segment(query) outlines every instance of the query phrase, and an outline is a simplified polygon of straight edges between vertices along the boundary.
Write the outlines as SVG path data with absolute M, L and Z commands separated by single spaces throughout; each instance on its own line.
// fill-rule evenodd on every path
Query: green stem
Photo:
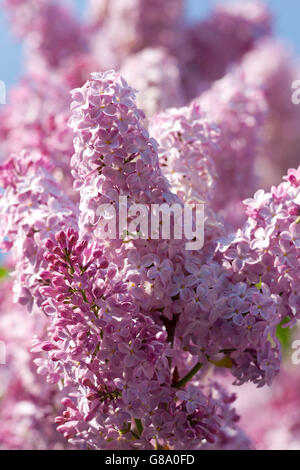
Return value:
M 173 387 L 178 388 L 184 387 L 192 378 L 198 371 L 202 368 L 203 364 L 198 362 L 184 377 L 174 384 L 173 383 Z
M 0 279 L 3 279 L 8 277 L 9 273 L 9 271 L 4 267 L 0 267 Z
M 135 439 L 140 439 L 140 438 L 134 431 L 130 431 L 132 435 Z
M 88 302 L 85 291 L 83 290 L 80 291 L 81 293 L 85 303 L 89 303 Z
M 143 427 L 142 423 L 140 419 L 135 419 L 136 429 L 137 427 L 138 436 L 140 437 L 143 431 Z

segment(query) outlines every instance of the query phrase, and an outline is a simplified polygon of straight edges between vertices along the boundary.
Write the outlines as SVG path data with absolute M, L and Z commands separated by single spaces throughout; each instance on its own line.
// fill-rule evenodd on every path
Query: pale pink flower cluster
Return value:
M 62 408 L 60 401 L 60 392 L 52 385 L 47 384 L 43 378 L 37 375 L 34 360 L 38 357 L 30 352 L 33 336 L 44 331 L 46 327 L 46 319 L 39 315 L 31 316 L 25 313 L 21 306 L 13 303 L 12 294 L 12 280 L 1 280 L 0 287 L 0 342 L 5 345 L 5 364 L 0 365 L 0 394 L 1 400 L 0 423 L 0 450 L 24 450 L 33 449 L 38 450 L 67 448 L 60 433 L 55 429 L 54 418 L 58 410 Z
M 238 410 L 242 416 L 242 425 L 247 426 L 248 435 L 250 436 L 256 449 L 261 450 L 299 450 L 300 446 L 300 426 L 299 403 L 299 365 L 292 366 L 287 364 L 284 368 L 271 389 L 265 388 L 258 391 L 253 388 L 250 384 L 244 386 L 241 390 L 240 396 L 237 403 Z M 255 401 L 253 399 L 253 393 L 257 393 L 257 397 Z
M 299 130 L 300 108 L 292 102 L 292 83 L 297 80 L 300 72 L 299 62 L 285 44 L 270 39 L 266 39 L 259 42 L 256 48 L 244 56 L 241 64 L 241 68 L 248 84 L 255 87 L 259 87 L 263 92 L 269 111 L 268 116 L 264 124 L 262 146 L 256 164 L 256 171 L 265 189 L 269 188 L 271 184 L 279 184 L 284 173 L 290 168 L 298 166 L 300 145 Z
M 164 47 L 172 53 L 181 42 L 181 36 L 180 32 L 183 31 L 184 19 L 183 0 L 165 0 L 163 3 L 159 0 L 101 0 L 98 2 L 91 2 L 91 24 L 95 23 L 101 26 L 100 31 L 96 28 L 94 36 L 92 39 L 92 47 L 104 67 L 119 67 L 122 61 L 130 54 L 135 53 L 147 47 Z M 105 45 L 104 50 L 99 49 L 99 44 Z
M 137 101 L 138 107 L 144 110 L 147 116 L 152 116 L 157 112 L 172 107 L 178 107 L 184 103 L 184 97 L 178 63 L 176 58 L 169 55 L 165 49 L 161 47 L 155 48 L 147 48 L 125 59 L 120 72 L 131 86 L 138 90 Z
M 262 88 L 247 84 L 242 72 L 238 66 L 221 79 L 215 82 L 212 87 L 201 95 L 198 101 L 210 119 L 216 122 L 220 129 L 219 147 L 215 153 L 214 158 L 218 179 L 218 186 L 215 192 L 213 205 L 215 209 L 220 210 L 225 214 L 227 223 L 231 222 L 234 227 L 240 226 L 244 219 L 244 211 L 241 207 L 241 201 L 252 194 L 258 186 L 258 179 L 255 173 L 255 164 L 262 141 L 262 131 L 267 117 L 268 109 Z
M 71 55 L 85 49 L 85 42 L 84 35 L 80 33 L 80 26 L 67 7 L 61 4 L 63 3 L 56 0 L 4 0 L 5 6 L 9 9 L 13 22 L 15 31 L 17 35 L 26 39 L 28 61 L 33 71 L 44 66 L 56 67 Z
M 257 312 L 263 310 L 274 296 L 282 319 L 288 316 L 293 324 L 299 315 L 299 296 L 298 287 L 299 283 L 300 229 L 300 167 L 296 170 L 290 170 L 282 183 L 277 187 L 272 187 L 271 192 L 257 191 L 253 198 L 244 201 L 247 207 L 248 219 L 243 228 L 228 240 L 222 240 L 218 248 L 223 257 L 225 266 L 232 271 L 235 279 L 252 284 L 259 284 L 260 293 L 257 297 Z
M 1 168 L 0 180 L 2 188 L 6 188 L 0 198 L 1 228 L 1 247 L 6 251 L 13 248 L 13 253 L 16 263 L 15 301 L 19 302 L 30 310 L 36 305 L 40 304 L 38 272 L 43 261 L 43 255 L 44 245 L 50 233 L 59 230 L 67 222 L 69 226 L 77 226 L 76 216 L 77 212 L 76 207 L 59 187 L 49 171 L 53 168 L 46 158 L 37 154 L 29 154 L 25 152 L 19 157 L 14 157 L 8 160 Z
M 182 48 L 180 57 L 183 64 L 183 79 L 190 99 L 198 95 L 214 81 L 219 79 L 226 73 L 227 69 L 242 58 L 245 53 L 254 48 L 258 40 L 270 34 L 272 29 L 272 20 L 271 15 L 264 2 L 247 0 L 242 2 L 234 0 L 228 3 L 221 2 L 215 6 L 210 16 L 186 29 L 185 47 Z
M 1 398 L 4 404 L 0 413 L 0 448 L 67 448 L 70 444 L 79 449 L 248 449 L 253 447 L 247 436 L 247 422 L 243 422 L 245 433 L 238 425 L 239 418 L 233 404 L 237 396 L 220 386 L 225 368 L 235 386 L 250 382 L 259 387 L 271 385 L 280 370 L 282 354 L 277 328 L 287 316 L 291 327 L 299 317 L 300 169 L 289 169 L 280 185 L 276 179 L 289 160 L 298 168 L 298 111 L 291 106 L 287 90 L 297 68 L 271 36 L 271 14 L 261 2 L 235 2 L 215 8 L 209 18 L 190 27 L 183 15 L 183 0 L 91 0 L 88 19 L 82 24 L 62 3 L 54 0 L 5 0 L 14 25 L 23 38 L 28 65 L 25 79 L 11 91 L 9 104 L 1 109 L 0 224 L 1 250 L 9 252 L 13 280 L 0 280 L 0 339 L 8 348 L 7 365 L 0 365 Z M 205 204 L 204 247 L 186 250 L 186 235 L 180 239 L 174 235 L 175 216 L 170 217 L 171 234 L 169 239 L 161 232 L 142 237 L 150 223 L 132 225 L 137 214 L 129 211 L 157 205 L 184 207 L 186 203 Z M 112 222 L 110 207 L 120 214 L 126 199 L 130 228 L 107 239 L 99 228 Z M 270 182 L 270 193 L 258 188 Z M 275 170 L 265 175 L 268 166 Z
M 68 110 L 70 103 L 68 88 L 53 75 L 46 77 L 39 74 L 30 78 L 26 79 L 11 91 L 8 105 L 3 109 L 0 130 L 1 141 L 0 150 L 2 159 L 11 154 L 20 154 L 23 150 L 36 152 L 37 151 L 50 160 L 53 167 L 52 172 L 58 182 L 71 197 L 77 198 L 73 188 L 73 180 L 69 172 L 70 158 L 73 148 L 73 136 L 67 126 L 69 115 Z
M 213 198 L 216 187 L 217 172 L 212 157 L 213 153 L 218 153 L 219 147 L 219 136 L 220 132 L 218 127 L 207 119 L 199 104 L 193 102 L 190 106 L 182 108 L 172 108 L 155 116 L 150 120 L 149 127 L 151 133 L 155 138 L 159 145 L 159 156 L 161 169 L 171 184 L 172 188 L 184 202 L 202 201 L 211 202 Z

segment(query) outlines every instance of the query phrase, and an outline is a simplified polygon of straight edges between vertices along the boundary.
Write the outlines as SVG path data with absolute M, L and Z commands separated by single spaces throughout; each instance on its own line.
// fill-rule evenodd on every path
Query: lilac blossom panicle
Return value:
M 159 0 L 101 0 L 98 2 L 91 2 L 91 23 L 97 23 L 92 29 L 94 33 L 91 40 L 92 49 L 105 69 L 113 67 L 119 67 L 122 62 L 128 55 L 136 53 L 147 47 L 164 47 L 173 55 L 180 43 L 180 32 L 183 27 L 183 0 L 165 0 L 163 3 Z M 101 57 L 100 54 L 99 44 L 101 44 Z
M 197 448 L 203 440 L 214 444 L 223 426 L 234 427 L 237 420 L 235 413 L 228 410 L 231 401 L 222 393 L 216 396 L 216 385 L 210 384 L 197 386 L 191 382 L 181 394 L 181 384 L 170 371 L 170 361 L 173 353 L 169 343 L 169 334 L 163 321 L 141 309 L 118 268 L 106 258 L 104 247 L 96 240 L 80 240 L 74 219 L 76 211 L 47 171 L 47 160 L 33 155 L 9 161 L 1 168 L 1 180 L 5 191 L 1 198 L 7 228 L 2 236 L 6 239 L 4 246 L 12 249 L 13 254 L 22 253 L 22 262 L 17 264 L 19 296 L 22 303 L 32 304 L 43 310 L 50 323 L 45 334 L 35 339 L 33 352 L 42 356 L 36 362 L 42 375 L 46 375 L 48 384 L 58 384 L 65 396 L 61 402 L 66 410 L 54 419 L 59 431 L 72 443 L 90 448 L 167 448 Z M 112 123 L 115 118 L 113 103 L 124 112 L 124 148 L 120 147 L 120 158 L 139 145 L 138 149 L 148 166 L 151 178 L 145 192 L 150 201 L 161 198 L 168 187 L 159 170 L 155 141 L 150 140 L 139 121 L 142 115 L 135 107 L 133 94 L 121 77 L 112 73 L 97 76 L 82 89 L 97 91 L 89 99 L 90 120 L 95 110 L 94 97 L 105 100 L 104 109 L 110 110 L 108 117 Z M 154 267 L 146 270 L 149 278 L 163 283 L 169 278 L 171 261 L 161 260 L 153 255 Z M 134 180 L 126 178 L 118 183 L 133 198 L 139 199 L 143 193 Z M 93 176 L 84 170 L 83 176 L 86 186 Z M 80 109 L 74 108 L 73 126 Z M 19 204 L 21 200 L 27 211 L 24 216 Z M 109 154 L 102 150 L 106 162 L 110 163 Z M 99 95 L 98 86 L 109 93 Z M 159 265 L 164 266 L 164 275 L 159 274 Z M 55 216 L 49 216 L 49 210 L 55 209 Z M 192 286 L 195 281 L 191 275 L 188 282 Z M 137 248 L 132 253 L 133 258 L 140 252 Z M 108 179 L 115 175 L 107 172 Z M 200 370 L 198 363 L 193 370 Z M 225 422 L 228 413 L 231 418 Z M 175 285 L 169 286 L 174 292 Z M 145 267 L 150 267 L 147 261 Z
M 117 449 L 182 450 L 245 449 L 270 447 L 271 435 L 295 441 L 298 437 L 297 417 L 291 419 L 298 402 L 285 386 L 292 406 L 283 406 L 281 397 L 270 405 L 277 419 L 288 414 L 277 436 L 256 423 L 240 422 L 235 399 L 250 385 L 267 390 L 281 370 L 282 350 L 277 333 L 279 325 L 294 326 L 299 316 L 300 187 L 298 108 L 291 104 L 290 87 L 299 67 L 272 35 L 272 17 L 263 2 L 232 2 L 216 7 L 208 18 L 191 26 L 183 16 L 184 0 L 90 0 L 88 17 L 80 23 L 70 9 L 58 0 L 4 0 L 14 27 L 25 44 L 26 76 L 12 89 L 7 105 L 0 110 L 0 248 L 7 254 L 0 272 L 0 341 L 7 346 L 6 365 L 0 368 L 0 449 Z M 171 205 L 182 214 L 185 204 L 205 206 L 203 249 L 186 249 L 187 235 L 175 236 L 176 211 L 169 215 Z M 150 207 L 162 215 L 157 232 L 151 233 Z M 128 218 L 125 230 L 116 220 L 125 207 Z M 116 229 L 113 237 L 104 236 L 103 227 Z M 164 235 L 164 221 L 169 221 L 170 234 Z M 146 222 L 136 216 L 146 208 Z M 274 427 L 274 420 L 267 420 L 268 428 Z
M 258 285 L 260 290 L 255 296 L 255 305 L 253 313 L 257 314 L 269 321 L 272 309 L 270 301 L 272 297 L 277 299 L 277 308 L 281 319 L 289 317 L 291 325 L 294 324 L 299 315 L 300 298 L 298 288 L 299 283 L 300 209 L 300 167 L 296 169 L 290 169 L 279 186 L 273 186 L 270 192 L 257 191 L 253 197 L 244 201 L 248 215 L 248 219 L 243 228 L 236 233 L 230 240 L 219 242 L 218 251 L 222 256 L 224 266 L 231 271 L 236 280 Z M 263 312 L 265 305 L 268 311 Z
M 141 312 L 137 308 L 124 283 L 116 279 L 117 269 L 109 263 L 97 241 L 89 245 L 87 241 L 80 241 L 76 231 L 70 229 L 56 233 L 56 244 L 49 239 L 46 244 L 48 251 L 43 255 L 48 264 L 47 270 L 40 273 L 44 286 L 39 290 L 44 299 L 42 308 L 51 318 L 47 342 L 36 341 L 34 351 L 44 350 L 49 358 L 42 367 L 48 369 L 48 382 L 59 383 L 69 394 L 61 401 L 67 410 L 55 419 L 59 431 L 74 444 L 84 443 L 87 448 L 151 449 L 155 442 L 161 447 L 181 448 L 182 438 L 188 447 L 192 448 L 206 438 L 209 442 L 215 442 L 214 434 L 218 434 L 226 414 L 231 413 L 227 425 L 232 428 L 237 419 L 235 414 L 227 409 L 231 401 L 221 394 L 220 399 L 213 398 L 214 385 L 210 386 L 206 395 L 206 387 L 188 387 L 185 393 L 177 392 L 171 381 L 168 357 L 167 333 Z
M 156 48 L 145 48 L 140 52 L 131 55 L 124 61 L 120 72 L 129 84 L 138 90 L 137 101 L 138 107 L 144 110 L 147 118 L 158 112 L 171 107 L 182 105 L 184 93 L 181 84 L 181 79 L 179 71 L 179 65 L 177 59 L 173 57 L 161 46 Z
M 187 95 L 191 99 L 196 97 L 216 80 L 224 76 L 229 66 L 239 61 L 245 53 L 251 50 L 259 39 L 270 35 L 272 28 L 272 18 L 267 6 L 262 1 L 238 1 L 234 0 L 230 2 L 217 4 L 209 17 L 197 23 L 187 27 L 185 31 L 186 36 L 185 47 L 179 50 L 180 62 L 183 67 L 183 80 Z
M 256 87 L 247 83 L 243 74 L 238 66 L 221 79 L 217 81 L 204 93 L 196 100 L 207 114 L 209 118 L 216 122 L 220 129 L 219 147 L 216 152 L 213 159 L 216 165 L 217 179 L 217 186 L 214 197 L 213 206 L 216 210 L 222 211 L 226 216 L 226 221 L 232 224 L 234 228 L 241 226 L 245 218 L 241 200 L 252 195 L 258 185 L 255 163 L 261 147 L 263 138 L 262 133 L 268 114 L 268 107 L 263 93 L 260 87 Z
M 216 168 L 213 161 L 212 156 L 218 149 L 218 142 L 220 133 L 218 127 L 207 119 L 205 114 L 197 103 L 193 102 L 189 107 L 179 108 L 173 108 L 154 116 L 150 121 L 149 130 L 158 142 L 159 146 L 159 156 L 161 169 L 171 184 L 172 189 L 186 202 L 199 201 L 203 201 L 207 202 L 212 200 L 217 178 Z
M 8 10 L 15 30 L 18 36 L 25 39 L 26 51 L 25 51 L 29 58 L 29 63 L 33 68 L 33 70 L 43 67 L 44 65 L 55 68 L 70 55 L 79 50 L 83 50 L 86 48 L 80 25 L 66 6 L 62 5 L 63 2 L 55 0 L 4 0 L 4 4 Z
M 0 199 L 0 210 L 3 223 L 1 225 L 1 237 L 2 241 L 1 248 L 6 251 L 11 250 L 16 263 L 16 280 L 14 285 L 15 301 L 19 301 L 23 305 L 27 305 L 29 310 L 40 303 L 40 298 L 38 291 L 40 286 L 38 273 L 43 261 L 44 245 L 50 234 L 63 226 L 67 220 L 70 226 L 77 226 L 76 219 L 77 208 L 59 187 L 50 172 L 52 167 L 48 159 L 37 153 L 29 154 L 25 152 L 19 157 L 14 156 L 3 164 L 0 168 L 0 179 L 1 185 L 4 190 Z
M 30 352 L 33 335 L 44 332 L 46 325 L 46 319 L 39 315 L 35 316 L 29 316 L 22 306 L 13 303 L 12 294 L 12 280 L 8 278 L 0 282 L 0 304 L 1 308 L 0 321 L 0 341 L 5 344 L 6 350 L 5 364 L 0 366 L 0 394 L 1 400 L 0 423 L 0 450 L 29 450 L 63 449 L 70 447 L 57 430 L 54 423 L 55 413 L 62 408 L 60 393 L 54 386 L 46 383 L 43 377 L 37 376 L 34 361 L 37 356 Z
M 260 187 L 268 188 L 273 184 L 279 184 L 283 175 L 290 168 L 298 166 L 299 160 L 300 139 L 298 130 L 299 126 L 299 107 L 291 101 L 292 84 L 299 75 L 300 68 L 299 63 L 285 44 L 270 38 L 258 42 L 255 48 L 245 55 L 241 63 L 241 69 L 248 84 L 262 90 L 269 109 L 268 114 L 263 130 L 262 140 L 263 144 L 256 162 L 256 171 L 260 176 Z
M 73 180 L 69 170 L 73 147 L 73 136 L 67 125 L 69 114 L 68 108 L 70 104 L 70 100 L 68 96 L 68 88 L 52 75 L 46 78 L 39 74 L 24 78 L 20 85 L 12 90 L 9 97 L 9 103 L 1 111 L 0 137 L 1 135 L 0 152 L 2 159 L 7 155 L 16 154 L 26 151 L 23 156 L 30 155 L 30 152 L 38 152 L 48 159 L 52 167 L 51 172 L 63 189 L 71 198 L 76 199 L 77 194 L 73 189 Z
M 121 242 L 111 253 L 109 242 L 106 248 L 109 257 L 119 265 L 123 278 L 129 282 L 129 289 L 142 310 L 147 309 L 160 325 L 161 317 L 177 322 L 176 336 L 173 340 L 176 349 L 180 345 L 203 362 L 211 361 L 219 363 L 219 356 L 226 352 L 225 360 L 239 383 L 250 380 L 261 385 L 270 382 L 279 369 L 280 353 L 274 330 L 278 320 L 277 297 L 272 297 L 266 307 L 272 321 L 261 321 L 260 315 L 250 314 L 256 301 L 257 288 L 234 280 L 229 272 L 214 260 L 214 250 L 217 245 L 218 230 L 214 238 L 212 233 L 209 248 L 196 252 L 186 252 L 181 244 L 171 239 L 165 249 L 163 241 L 150 240 L 145 244 L 143 240 L 132 240 L 124 247 Z M 84 87 L 73 91 L 73 115 L 70 124 L 77 134 L 74 141 L 75 151 L 72 161 L 75 183 L 81 194 L 81 230 L 86 237 L 97 240 L 97 226 L 100 218 L 96 213 L 100 203 L 117 202 L 120 195 L 127 195 L 130 202 L 156 202 L 175 201 L 159 168 L 155 141 L 151 140 L 142 124 L 143 114 L 135 107 L 134 92 L 118 74 L 110 72 L 105 74 L 94 74 Z M 270 367 L 265 366 L 265 356 L 270 357 Z M 276 346 L 272 346 L 268 339 L 269 335 L 274 339 Z M 125 256 L 129 263 L 122 261 Z M 144 173 L 139 175 L 141 167 Z M 148 176 L 143 180 L 142 175 Z

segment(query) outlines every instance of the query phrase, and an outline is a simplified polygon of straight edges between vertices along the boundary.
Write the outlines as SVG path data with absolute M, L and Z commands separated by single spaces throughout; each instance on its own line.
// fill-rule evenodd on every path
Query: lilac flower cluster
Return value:
M 165 49 L 161 47 L 155 48 L 147 48 L 125 59 L 120 72 L 129 84 L 138 90 L 137 101 L 138 107 L 144 110 L 146 116 L 151 116 L 156 113 L 165 109 L 183 104 L 183 92 L 179 70 L 179 65 L 177 59 L 169 54 Z M 145 70 L 149 71 L 145 74 Z
M 107 260 L 98 244 L 88 245 L 87 241 L 79 241 L 77 233 L 71 229 L 66 232 L 58 232 L 55 245 L 50 239 L 46 244 L 49 251 L 44 255 L 48 263 L 48 271 L 42 271 L 41 277 L 45 285 L 40 291 L 46 300 L 42 306 L 47 315 L 51 315 L 51 326 L 48 331 L 48 341 L 35 344 L 34 351 L 41 349 L 49 354 L 49 364 L 39 361 L 40 373 L 47 369 L 48 379 L 52 384 L 63 379 L 63 386 L 70 394 L 61 401 L 68 410 L 55 419 L 59 431 L 74 443 L 83 441 L 88 448 L 152 448 L 151 443 L 154 439 L 160 447 L 173 446 L 179 448 L 183 439 L 186 446 L 196 446 L 204 439 L 212 443 L 219 429 L 222 416 L 231 400 L 215 401 L 212 394 L 213 385 L 207 397 L 199 387 L 190 387 L 184 392 L 176 391 L 176 387 L 172 387 L 168 358 L 167 333 L 138 311 L 123 282 L 115 279 L 117 271 Z M 228 421 L 231 425 L 237 420 L 234 413 Z
M 43 66 L 44 64 L 52 68 L 56 67 L 70 55 L 79 50 L 84 50 L 85 44 L 84 37 L 81 33 L 80 26 L 67 8 L 56 0 L 5 0 L 5 4 L 9 11 L 17 35 L 26 39 L 28 49 L 27 52 L 31 57 L 31 62 L 34 70 Z
M 207 388 L 188 386 L 185 392 L 177 391 L 177 386 L 172 383 L 169 367 L 169 358 L 172 354 L 167 343 L 167 333 L 160 328 L 138 310 L 124 283 L 116 280 L 117 269 L 107 261 L 100 246 L 96 242 L 89 247 L 87 241 L 79 241 L 77 232 L 68 228 L 66 233 L 62 231 L 57 233 L 54 242 L 49 239 L 46 243 L 47 251 L 44 256 L 49 266 L 40 275 L 43 285 L 40 289 L 41 296 L 45 299 L 41 306 L 47 316 L 52 317 L 46 340 L 35 340 L 34 352 L 43 351 L 48 354 L 48 359 L 37 359 L 38 371 L 42 375 L 46 374 L 48 383 L 58 383 L 68 394 L 61 402 L 68 409 L 54 419 L 59 429 L 70 442 L 88 448 L 152 448 L 152 441 L 159 448 L 171 447 L 182 448 L 182 443 L 189 448 L 198 447 L 203 440 L 214 443 L 222 426 L 232 428 L 238 418 L 230 407 L 233 397 L 229 397 L 218 387 L 212 384 Z
M 234 376 L 241 382 L 252 380 L 262 385 L 271 382 L 274 375 L 279 369 L 279 346 L 273 347 L 268 340 L 269 335 L 276 342 L 274 327 L 281 321 L 277 311 L 277 298 L 271 298 L 265 309 L 273 314 L 271 323 L 254 312 L 258 296 L 257 288 L 234 279 L 231 274 L 213 259 L 219 233 L 217 229 L 211 230 L 205 249 L 200 252 L 185 252 L 182 242 L 174 240 L 164 242 L 137 240 L 122 245 L 121 241 L 111 253 L 111 242 L 107 246 L 108 256 L 122 268 L 122 277 L 130 282 L 130 291 L 142 309 L 148 309 L 159 322 L 161 315 L 169 320 L 178 322 L 174 342 L 198 358 L 201 364 L 211 361 L 219 363 L 219 355 L 232 370 Z M 103 75 L 97 74 L 81 89 L 74 90 L 73 116 L 70 122 L 77 134 L 75 141 L 75 153 L 72 161 L 76 183 L 81 193 L 82 234 L 90 233 L 92 239 L 98 239 L 96 227 L 99 221 L 96 210 L 102 202 L 117 202 L 120 195 L 127 195 L 130 201 L 148 203 L 173 202 L 174 198 L 159 170 L 155 142 L 148 138 L 147 132 L 142 125 L 142 116 L 135 105 L 133 92 L 117 74 L 108 73 Z M 204 132 L 203 149 L 207 139 Z M 108 127 L 110 131 L 104 131 L 103 127 Z M 144 169 L 139 177 L 140 168 Z
M 226 400 L 215 402 L 212 396 L 191 382 L 184 394 L 176 391 L 187 379 L 175 379 L 178 373 L 192 378 L 203 365 L 195 359 L 221 367 L 233 367 L 234 374 L 245 368 L 249 354 L 241 362 L 234 358 L 242 352 L 235 348 L 227 351 L 226 326 L 231 324 L 231 316 L 221 319 L 221 310 L 215 309 L 214 315 L 205 320 L 206 302 L 214 302 L 213 296 L 205 294 L 207 280 L 197 274 L 202 255 L 195 253 L 185 259 L 181 244 L 169 254 L 168 245 L 155 241 L 149 245 L 133 243 L 114 255 L 120 258 L 126 254 L 129 262 L 115 266 L 113 253 L 98 242 L 90 224 L 83 225 L 83 232 L 90 235 L 79 243 L 77 231 L 67 226 L 71 223 L 75 226 L 75 210 L 68 199 L 60 193 L 55 182 L 44 167 L 47 163 L 32 157 L 18 161 L 10 161 L 2 167 L 2 185 L 6 188 L 1 200 L 8 228 L 2 235 L 7 238 L 5 244 L 22 258 L 17 265 L 18 276 L 17 285 L 21 290 L 21 301 L 30 305 L 32 301 L 45 312 L 50 321 L 46 337 L 36 340 L 34 350 L 48 353 L 49 359 L 41 357 L 37 362 L 39 373 L 46 374 L 49 383 L 58 383 L 68 394 L 62 402 L 69 409 L 56 419 L 59 430 L 73 443 L 98 448 L 110 447 L 133 448 L 132 437 L 138 436 L 137 447 L 151 448 L 155 439 L 159 445 L 178 449 L 182 445 L 195 448 L 203 441 L 214 442 L 214 437 L 225 424 L 221 419 Z M 128 195 L 134 201 L 167 201 L 173 198 L 160 171 L 155 141 L 150 140 L 141 122 L 142 115 L 136 107 L 133 92 L 118 74 L 95 74 L 82 89 L 74 91 L 73 116 L 71 124 L 79 135 L 75 138 L 74 172 L 84 205 L 79 206 L 86 222 L 87 209 L 93 214 L 93 199 L 105 198 L 112 191 Z M 134 178 L 134 168 L 138 174 L 140 160 L 149 174 L 144 186 Z M 180 356 L 180 349 L 190 352 L 191 372 Z M 187 324 L 183 317 L 201 314 L 204 321 Z M 246 370 L 240 380 L 257 380 L 255 372 Z M 22 219 L 21 201 L 32 214 Z M 114 171 L 114 162 L 123 165 L 122 173 Z M 224 337 L 218 333 L 220 320 L 224 325 Z M 97 188 L 94 198 L 90 198 L 90 186 Z M 111 133 L 108 138 L 102 135 L 108 125 Z M 243 350 L 252 343 L 250 339 L 239 347 Z M 55 201 L 56 205 L 55 216 L 49 214 Z M 201 293 L 202 302 L 198 310 L 198 297 Z M 224 297 L 224 290 L 219 289 L 218 295 Z M 217 350 L 215 333 L 220 339 Z M 233 413 L 231 427 L 237 421 Z M 175 366 L 169 368 L 173 355 Z M 191 335 L 190 325 L 196 327 Z M 187 267 L 182 271 L 182 260 Z M 43 245 L 49 250 L 45 255 Z M 53 234 L 47 240 L 47 232 Z
M 231 65 L 238 62 L 247 52 L 255 47 L 258 40 L 270 34 L 272 27 L 271 15 L 264 3 L 259 1 L 245 1 L 241 2 L 234 0 L 226 4 L 222 3 L 217 4 L 208 18 L 191 26 L 186 29 L 186 47 L 181 49 L 180 61 L 183 65 L 183 78 L 189 99 L 195 98 L 213 82 L 220 79 Z
M 249 85 L 245 80 L 241 72 L 238 68 L 214 83 L 209 90 L 202 94 L 199 100 L 200 104 L 208 115 L 221 128 L 219 148 L 214 157 L 218 177 L 220 181 L 218 189 L 215 191 L 214 206 L 217 210 L 225 210 L 226 216 L 234 227 L 240 226 L 244 216 L 239 203 L 243 198 L 248 197 L 252 194 L 257 186 L 255 171 L 255 163 L 261 141 L 262 128 L 265 122 L 268 108 L 261 88 Z
M 299 229 L 300 215 L 300 167 L 296 170 L 290 170 L 282 183 L 277 187 L 272 187 L 271 192 L 265 192 L 261 190 L 255 193 L 254 198 L 245 200 L 249 217 L 243 229 L 238 231 L 231 239 L 225 240 L 219 244 L 218 251 L 222 253 L 224 265 L 232 271 L 234 278 L 240 281 L 258 285 L 260 293 L 256 295 L 257 313 L 267 307 L 263 315 L 268 321 L 272 313 L 270 298 L 277 296 L 278 311 L 282 319 L 288 316 L 293 324 L 299 313 L 299 293 L 297 288 L 299 281 L 299 249 L 300 233 Z
M 159 153 L 160 165 L 163 172 L 171 184 L 172 188 L 180 198 L 186 202 L 201 201 L 212 201 L 215 190 L 217 175 L 212 155 L 218 151 L 219 130 L 217 126 L 208 121 L 199 104 L 193 102 L 189 107 L 179 108 L 172 108 L 164 112 L 154 116 L 149 125 L 150 132 L 158 142 L 159 146 Z
M 91 0 L 88 20 L 80 24 L 68 9 L 55 0 L 5 0 L 15 26 L 23 38 L 28 65 L 25 79 L 12 90 L 9 104 L 1 110 L 0 131 L 0 235 L 1 249 L 9 254 L 12 280 L 0 280 L 0 339 L 8 346 L 7 367 L 0 370 L 0 392 L 4 405 L 0 412 L 0 448 L 12 448 L 141 449 L 249 449 L 254 447 L 240 426 L 233 393 L 226 391 L 219 382 L 234 381 L 234 386 L 249 382 L 259 387 L 271 385 L 281 366 L 282 353 L 277 331 L 283 321 L 292 327 L 299 317 L 300 169 L 289 169 L 282 183 L 266 192 L 259 187 L 278 183 L 285 157 L 298 168 L 298 110 L 286 104 L 288 84 L 298 68 L 271 36 L 271 14 L 261 2 L 230 3 L 216 8 L 209 18 L 191 27 L 183 17 L 183 0 Z M 163 211 L 173 205 L 183 209 L 185 204 L 205 204 L 204 248 L 186 250 L 187 235 L 175 237 L 175 216 Z M 148 208 L 155 206 L 170 221 L 170 237 L 165 237 L 162 226 L 153 237 Z M 128 226 L 122 234 L 119 219 L 113 238 L 105 237 L 103 227 L 110 227 L 114 214 L 118 217 L 126 205 Z M 135 222 L 137 206 L 141 212 L 146 208 L 146 224 Z
M 63 188 L 65 192 L 73 198 L 77 198 L 73 188 L 73 180 L 69 172 L 70 158 L 73 148 L 73 136 L 67 125 L 69 113 L 65 111 L 70 105 L 67 87 L 59 81 L 53 75 L 46 77 L 37 74 L 33 80 L 26 79 L 17 87 L 13 89 L 9 97 L 9 104 L 4 108 L 0 128 L 1 143 L 0 150 L 2 158 L 10 154 L 20 154 L 24 149 L 28 152 L 38 152 L 48 159 L 53 167 L 52 172 L 55 178 Z
M 67 447 L 66 443 L 54 424 L 55 413 L 62 408 L 60 401 L 60 392 L 52 385 L 47 384 L 42 377 L 37 376 L 34 361 L 36 356 L 30 352 L 33 335 L 44 331 L 46 326 L 46 319 L 40 315 L 32 316 L 24 314 L 22 306 L 13 304 L 12 293 L 12 279 L 1 279 L 0 286 L 0 342 L 5 345 L 5 364 L 0 366 L 0 392 L 1 400 L 0 423 L 0 450 L 55 449 L 62 449 Z
M 162 3 L 158 0 L 101 0 L 97 2 L 91 2 L 91 22 L 94 33 L 92 40 L 92 46 L 101 63 L 104 68 L 119 67 L 121 62 L 130 54 L 134 54 L 148 47 L 164 47 L 171 52 L 175 53 L 176 48 L 181 42 L 179 33 L 183 27 L 183 0 L 166 0 Z M 99 52 L 99 44 L 102 44 L 101 53 L 101 58 Z
M 2 219 L 1 230 L 2 249 L 6 251 L 11 249 L 16 262 L 16 281 L 14 286 L 15 296 L 15 301 L 19 301 L 22 305 L 26 305 L 30 311 L 35 304 L 40 304 L 38 272 L 43 261 L 44 244 L 50 233 L 64 226 L 67 219 L 70 226 L 77 226 L 76 216 L 77 209 L 57 184 L 49 171 L 52 167 L 48 160 L 38 154 L 29 155 L 25 153 L 18 157 L 9 159 L 0 169 L 0 179 L 1 185 L 4 190 L 0 200 L 0 211 Z

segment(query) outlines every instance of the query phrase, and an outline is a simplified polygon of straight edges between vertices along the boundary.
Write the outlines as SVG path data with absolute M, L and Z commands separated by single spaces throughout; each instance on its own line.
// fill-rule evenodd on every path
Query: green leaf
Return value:
M 135 422 L 137 430 L 137 435 L 140 437 L 141 436 L 143 432 L 143 428 L 142 421 L 139 419 L 135 419 Z
M 283 319 L 283 321 L 277 326 L 276 331 L 276 335 L 281 344 L 283 352 L 284 355 L 288 352 L 289 352 L 292 339 L 293 332 L 295 328 L 284 327 L 284 325 L 288 323 L 290 320 L 289 316 Z
M 233 364 L 230 357 L 229 356 L 225 356 L 224 358 L 219 361 L 214 361 L 210 360 L 208 361 L 218 367 L 227 368 L 229 369 L 232 368 Z
M 261 290 L 262 286 L 262 279 L 260 275 L 260 279 L 258 283 L 254 285 L 256 286 L 255 287 L 259 290 Z
M 9 271 L 4 267 L 0 267 L 0 279 L 3 279 L 7 277 L 9 273 Z

